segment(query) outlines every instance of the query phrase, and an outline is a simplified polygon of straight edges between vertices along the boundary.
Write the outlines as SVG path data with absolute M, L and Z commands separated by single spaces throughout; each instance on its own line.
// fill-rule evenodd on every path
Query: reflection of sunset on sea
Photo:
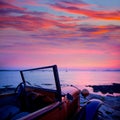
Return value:
M 83 68 L 88 69 L 88 68 L 116 69 L 120 68 L 120 32 L 120 1 L 116 0 L 109 1 L 109 0 L 102 1 L 96 0 L 92 1 L 88 0 L 45 0 L 46 1 L 38 0 L 28 0 L 30 1 L 25 0 L 24 2 L 19 0 L 2 0 L 0 3 L 0 39 L 0 69 L 17 68 L 28 68 L 42 66 L 47 65 L 56 64 L 60 67 L 67 68 Z
M 119 83 L 119 79 L 120 77 L 119 72 L 115 72 L 103 71 L 67 71 L 69 72 L 60 71 L 59 73 L 61 74 L 59 75 L 60 77 L 61 82 L 65 81 L 67 85 L 68 83 L 71 84 L 72 84 L 79 87 L 80 89 L 82 86 L 91 85 L 108 85 L 106 84 L 111 85 L 113 83 Z

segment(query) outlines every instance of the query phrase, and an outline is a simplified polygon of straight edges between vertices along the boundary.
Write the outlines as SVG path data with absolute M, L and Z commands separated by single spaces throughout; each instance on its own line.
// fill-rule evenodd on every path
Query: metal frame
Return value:
M 36 68 L 23 70 L 20 71 L 21 76 L 24 83 L 25 83 L 25 79 L 23 73 L 25 71 L 30 71 L 39 69 L 52 68 L 53 70 L 53 72 L 55 80 L 57 92 L 57 96 L 56 96 L 58 99 L 58 101 L 61 101 L 61 90 L 59 76 L 57 66 L 58 65 L 50 65 L 52 66 L 48 66 Z

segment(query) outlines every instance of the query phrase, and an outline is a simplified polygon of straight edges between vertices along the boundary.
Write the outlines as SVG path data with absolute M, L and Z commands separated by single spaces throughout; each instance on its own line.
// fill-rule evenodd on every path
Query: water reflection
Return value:
M 66 71 L 60 71 L 59 74 L 61 83 L 64 84 L 72 84 L 76 86 L 81 89 L 86 88 L 91 92 L 93 92 L 93 88 L 91 87 L 86 87 L 89 85 L 111 85 L 113 83 L 120 83 L 120 72 L 116 72 L 100 71 L 70 71 L 64 72 Z M 101 94 L 101 92 L 96 92 L 99 94 Z

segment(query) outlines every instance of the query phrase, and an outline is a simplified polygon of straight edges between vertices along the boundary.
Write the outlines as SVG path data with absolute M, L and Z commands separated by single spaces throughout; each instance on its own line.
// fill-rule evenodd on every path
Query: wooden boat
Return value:
M 15 119 L 24 120 L 72 120 L 76 120 L 80 119 L 83 120 L 78 116 L 81 116 L 80 103 L 80 99 L 79 94 L 80 96 L 80 90 L 74 86 L 73 85 L 69 86 L 67 86 L 61 87 L 57 67 L 56 65 L 52 65 L 54 66 L 50 66 L 32 69 L 18 71 L 22 81 L 15 87 L 11 87 L 7 80 L 6 85 L 2 86 L 0 90 L 0 120 L 17 120 Z M 98 101 L 97 106 L 100 105 Z M 12 77 L 11 79 L 11 84 L 12 82 Z

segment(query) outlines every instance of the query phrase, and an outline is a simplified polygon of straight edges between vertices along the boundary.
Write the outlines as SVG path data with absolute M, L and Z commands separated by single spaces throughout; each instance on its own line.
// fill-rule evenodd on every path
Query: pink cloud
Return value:
M 58 2 L 58 4 L 51 4 L 53 5 L 45 4 L 37 4 L 38 1 L 33 1 L 29 0 L 24 2 L 23 3 L 19 1 L 13 2 L 15 0 L 6 0 L 10 2 L 8 3 L 3 2 L 1 6 L 0 25 L 1 34 L 0 32 L 1 39 L 0 44 L 0 65 L 23 66 L 35 66 L 51 64 L 57 64 L 62 67 L 119 67 L 120 43 L 119 39 L 120 27 L 119 25 L 94 25 L 82 24 L 81 21 L 89 17 L 93 18 L 92 20 L 98 19 L 113 20 L 119 20 L 120 16 L 119 15 L 119 11 L 98 11 L 86 9 L 86 7 L 90 7 L 89 4 L 81 3 L 62 2 Z M 46 7 L 50 6 L 49 10 L 56 10 L 55 13 L 43 12 L 30 11 L 28 7 L 27 9 L 23 8 L 23 4 L 26 5 L 31 5 L 38 6 L 42 5 Z M 59 11 L 64 13 L 60 16 L 55 14 Z M 82 14 L 87 17 L 77 17 Z M 78 7 L 82 7 L 81 9 Z M 70 13 L 68 14 L 65 13 Z
M 112 20 L 120 20 L 120 12 L 118 11 L 98 11 L 86 9 L 81 9 L 75 6 L 74 5 L 70 7 L 68 5 L 67 7 L 63 5 L 59 4 L 55 4 L 57 5 L 50 5 L 51 8 L 57 11 L 62 11 L 68 13 L 81 15 L 85 15 L 90 17 L 93 18 L 99 19 Z
M 53 47 L 47 44 L 41 44 L 40 40 L 39 43 L 35 43 L 35 46 L 34 44 L 29 42 L 29 46 L 28 48 L 25 44 L 27 44 L 24 42 L 24 47 L 23 45 L 21 50 L 21 47 L 19 45 L 15 47 L 9 48 L 12 50 L 6 49 L 4 49 L 1 51 L 0 52 L 6 56 L 9 58 L 5 59 L 4 60 L 4 64 L 5 63 L 9 61 L 9 65 L 10 64 L 14 66 L 20 66 L 33 67 L 37 66 L 36 67 L 43 65 L 57 64 L 61 67 L 74 67 L 81 68 L 81 67 L 85 68 L 98 67 L 102 68 L 107 67 L 118 68 L 120 67 L 119 63 L 119 59 L 114 55 L 111 53 L 106 53 L 104 49 L 102 51 L 102 47 L 99 51 L 99 48 L 98 50 L 94 48 L 95 49 L 81 49 L 82 45 L 76 44 L 69 43 L 69 45 L 67 44 L 61 47 L 59 46 L 55 47 L 55 46 Z M 108 47 L 107 45 L 106 48 Z M 2 59 L 0 60 L 1 61 L 2 61 Z M 3 63 L 3 62 L 1 62 L 0 63 Z M 27 64 L 26 62 L 27 60 Z
M 71 7 L 69 6 L 76 7 L 80 7 L 78 8 L 83 7 L 87 7 L 87 8 L 92 6 L 96 6 L 94 5 L 88 4 L 82 1 L 78 1 L 80 2 L 76 1 L 71 2 L 69 1 L 70 2 L 66 1 L 62 1 L 58 2 L 61 6 L 62 5 L 69 7 L 67 6 Z
M 0 4 L 0 8 L 3 9 L 9 9 L 22 10 L 27 10 L 24 8 L 15 6 L 15 5 L 10 4 L 6 2 L 2 2 L 1 0 Z

